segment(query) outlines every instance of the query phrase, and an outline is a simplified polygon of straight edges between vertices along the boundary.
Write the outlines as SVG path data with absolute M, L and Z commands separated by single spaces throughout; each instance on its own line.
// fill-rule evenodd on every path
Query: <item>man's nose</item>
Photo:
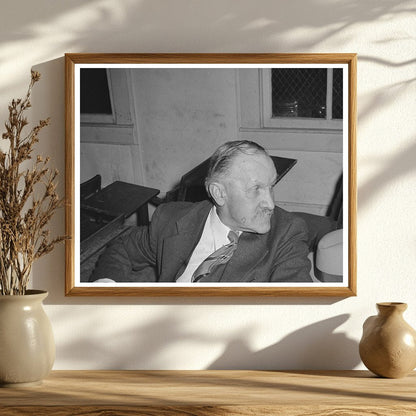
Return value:
M 273 210 L 275 205 L 274 202 L 274 198 L 273 189 L 267 189 L 265 191 L 262 203 L 263 207 L 268 209 Z

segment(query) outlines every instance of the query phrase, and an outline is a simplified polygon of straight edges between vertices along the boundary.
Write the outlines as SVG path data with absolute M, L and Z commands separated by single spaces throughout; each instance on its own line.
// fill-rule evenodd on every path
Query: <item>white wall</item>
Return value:
M 209 157 L 217 147 L 225 141 L 237 137 L 236 78 L 234 70 L 218 69 L 213 70 L 205 69 L 153 69 L 145 70 L 131 71 L 133 91 L 140 142 L 143 150 L 143 159 L 146 185 L 159 189 L 164 193 L 172 189 L 184 174 Z
M 343 132 L 318 132 L 309 130 L 265 129 L 260 127 L 260 110 L 258 106 L 261 95 L 259 88 L 258 69 L 212 68 L 144 68 L 138 69 L 121 69 L 111 70 L 125 73 L 120 84 L 111 79 L 112 91 L 126 90 L 122 96 L 136 124 L 135 128 L 125 127 L 125 122 L 121 126 L 92 123 L 87 125 L 81 124 L 80 137 L 80 182 L 86 181 L 97 174 L 101 175 L 103 187 L 116 180 L 122 180 L 159 189 L 162 197 L 177 186 L 182 176 L 209 157 L 218 146 L 227 140 L 247 138 L 263 145 L 272 155 L 297 159 L 297 165 L 279 183 L 275 190 L 275 203 L 291 211 L 301 211 L 325 215 L 333 197 L 336 184 L 342 172 Z M 251 124 L 245 120 L 246 116 L 258 119 Z M 255 73 L 254 77 L 247 77 L 247 73 Z M 130 131 L 131 137 L 122 134 Z
M 50 291 L 45 308 L 53 324 L 57 347 L 55 369 L 123 368 L 142 369 L 265 368 L 271 369 L 344 368 L 362 368 L 357 351 L 363 320 L 374 312 L 377 301 L 405 301 L 410 305 L 404 317 L 416 328 L 416 254 L 416 223 L 414 219 L 416 204 L 416 121 L 414 116 L 416 72 L 414 1 L 346 1 L 310 0 L 241 2 L 227 1 L 143 1 L 81 0 L 61 2 L 42 0 L 35 2 L 20 0 L 3 4 L 0 20 L 0 120 L 5 120 L 8 100 L 23 95 L 33 66 L 42 73 L 42 80 L 36 88 L 33 100 L 34 119 L 51 116 L 53 123 L 41 136 L 40 152 L 50 154 L 59 170 L 64 172 L 64 69 L 62 56 L 66 52 L 358 52 L 358 129 L 357 133 L 358 191 L 358 296 L 351 298 L 267 298 L 171 298 L 64 298 L 64 249 L 60 247 L 38 262 L 34 270 L 33 286 Z M 53 227 L 59 234 L 64 232 L 64 217 L 62 212 L 54 218 Z

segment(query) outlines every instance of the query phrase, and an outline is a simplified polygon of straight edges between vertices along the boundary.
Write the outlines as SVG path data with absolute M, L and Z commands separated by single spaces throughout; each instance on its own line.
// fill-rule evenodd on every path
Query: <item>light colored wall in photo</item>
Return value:
M 325 369 L 363 368 L 358 355 L 358 345 L 364 319 L 375 312 L 375 303 L 379 301 L 404 301 L 410 305 L 404 317 L 416 328 L 416 223 L 414 219 L 416 208 L 416 121 L 414 116 L 416 75 L 415 30 L 415 6 L 413 1 L 315 1 L 240 1 L 237 8 L 235 1 L 144 1 L 76 0 L 63 2 L 40 0 L 35 3 L 20 1 L 4 3 L 0 17 L 0 120 L 6 120 L 8 100 L 24 95 L 31 66 L 42 72 L 42 80 L 36 87 L 33 98 L 33 119 L 52 117 L 52 125 L 42 132 L 39 151 L 50 155 L 60 171 L 64 172 L 64 74 L 63 53 L 71 52 L 358 52 L 358 127 L 357 131 L 358 193 L 358 296 L 346 299 L 332 298 L 246 298 L 240 299 L 214 298 L 64 298 L 64 246 L 36 263 L 33 273 L 33 286 L 50 291 L 45 308 L 52 321 L 57 347 L 55 369 L 204 369 L 208 368 Z M 58 233 L 64 232 L 64 215 L 61 211 L 53 220 L 52 227 Z M 63 177 L 59 189 L 63 193 Z
M 236 88 L 236 77 L 233 70 L 185 69 L 154 69 L 150 70 L 131 70 L 131 76 L 140 143 L 143 150 L 143 160 L 146 185 L 160 189 L 162 193 L 171 190 L 179 181 L 181 176 L 205 160 L 224 141 L 236 137 L 237 131 Z
M 127 130 L 124 126 L 112 128 L 110 135 L 106 134 L 108 127 L 95 124 L 88 126 L 88 131 L 81 129 L 81 156 L 80 183 L 98 174 L 102 176 L 102 187 L 118 179 L 159 189 L 162 197 L 176 186 L 182 176 L 210 156 L 219 145 L 228 140 L 246 138 L 260 143 L 273 155 L 293 158 L 299 161 L 275 188 L 275 203 L 290 210 L 304 211 L 324 215 L 333 196 L 336 183 L 342 171 L 342 134 L 291 131 L 260 128 L 260 113 L 257 105 L 261 96 L 259 89 L 258 69 L 237 70 L 232 68 L 198 69 L 181 68 L 171 69 L 119 69 L 115 71 L 124 71 L 128 80 L 128 92 L 124 99 L 136 123 L 133 136 L 129 141 L 118 136 Z M 120 85 L 112 81 L 113 90 L 122 89 Z M 246 77 L 247 71 L 254 76 Z

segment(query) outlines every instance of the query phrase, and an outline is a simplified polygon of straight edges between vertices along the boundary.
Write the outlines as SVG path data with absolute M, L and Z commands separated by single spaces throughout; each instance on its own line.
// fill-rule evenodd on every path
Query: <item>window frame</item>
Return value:
M 272 112 L 272 95 L 271 74 L 272 68 L 263 68 L 259 69 L 259 76 L 261 99 L 261 107 L 260 109 L 261 123 L 262 128 L 285 129 L 294 129 L 317 130 L 332 132 L 337 131 L 341 132 L 343 127 L 343 119 L 336 119 L 332 119 L 332 93 L 333 69 L 341 67 L 345 69 L 343 65 L 334 65 L 326 68 L 328 72 L 327 79 L 327 95 L 326 102 L 328 111 L 325 119 L 321 118 L 287 117 L 273 117 Z M 343 110 L 343 118 L 345 117 L 345 107 Z M 347 75 L 344 69 L 343 78 Z M 313 68 L 309 64 L 306 69 Z
M 135 139 L 134 130 L 134 124 L 131 106 L 132 97 L 130 92 L 131 86 L 130 74 L 129 70 L 120 70 L 116 68 L 106 68 L 112 114 L 92 114 L 80 113 L 80 126 L 82 134 L 82 141 L 85 142 L 124 144 L 135 144 L 137 140 Z M 83 68 L 94 68 L 96 65 L 84 65 Z

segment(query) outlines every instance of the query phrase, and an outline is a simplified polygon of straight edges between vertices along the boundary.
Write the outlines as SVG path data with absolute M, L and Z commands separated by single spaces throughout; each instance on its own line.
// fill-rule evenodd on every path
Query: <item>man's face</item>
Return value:
M 223 197 L 218 207 L 218 213 L 222 221 L 232 229 L 237 230 L 262 234 L 267 233 L 270 229 L 270 221 L 274 210 L 273 187 L 275 185 L 277 178 L 276 170 L 272 160 L 269 156 L 261 153 L 256 153 L 249 155 L 243 154 L 236 156 L 231 165 L 229 174 L 220 181 L 223 187 Z

